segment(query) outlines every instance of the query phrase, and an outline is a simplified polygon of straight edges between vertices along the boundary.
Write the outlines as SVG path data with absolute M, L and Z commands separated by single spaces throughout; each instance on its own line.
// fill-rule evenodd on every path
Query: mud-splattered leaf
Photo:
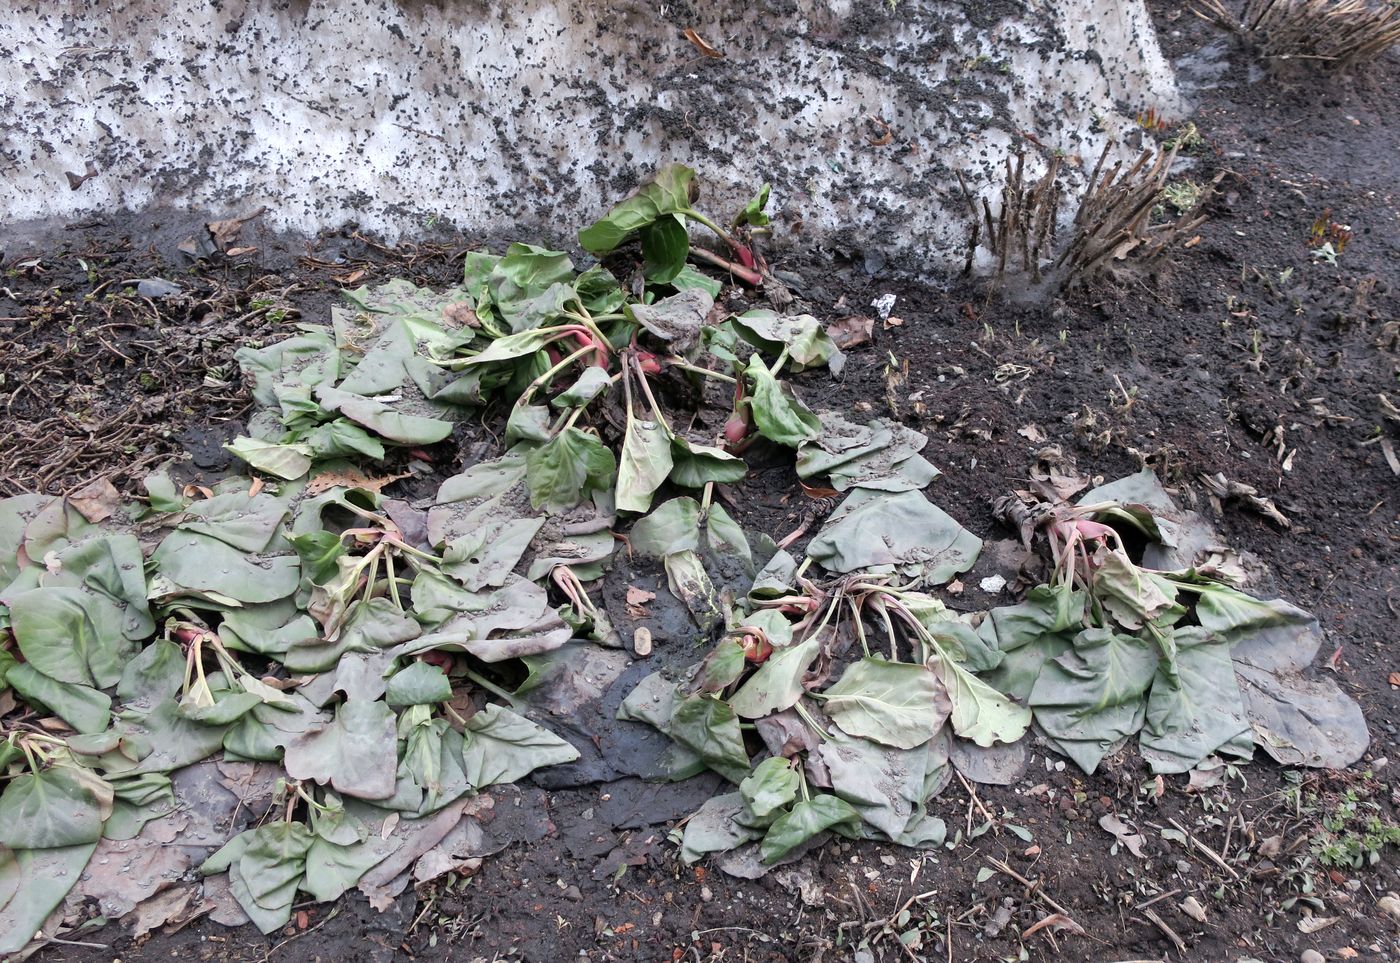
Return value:
M 752 381 L 752 393 L 744 402 L 749 407 L 760 434 L 774 442 L 794 449 L 819 436 L 821 429 L 820 420 L 795 395 L 790 386 L 776 379 L 756 354 L 745 369 L 745 376 Z
M 654 493 L 665 481 L 672 469 L 670 434 L 659 422 L 629 417 L 617 471 L 616 507 L 621 511 L 644 513 L 650 508 Z
M 578 751 L 566 741 L 530 720 L 493 703 L 467 721 L 463 738 L 463 769 L 468 782 L 474 789 L 479 790 L 491 785 L 514 782 L 538 768 L 575 761 L 580 757 Z
M 24 773 L 11 779 L 0 797 L 0 844 L 14 850 L 65 847 L 92 843 L 101 838 L 103 823 L 112 810 L 113 794 L 112 786 L 92 771 L 73 766 L 55 765 L 37 773 Z
M 940 584 L 973 567 L 983 542 L 916 491 L 890 493 L 857 489 L 847 497 L 808 546 L 808 554 L 828 570 L 842 574 L 864 569 L 895 572 L 916 578 L 924 585 Z
M 329 784 L 342 794 L 365 799 L 387 799 L 394 795 L 394 774 L 397 756 L 395 740 L 395 714 L 384 702 L 351 701 L 339 706 L 333 722 L 313 729 L 291 740 L 286 747 L 285 766 L 289 775 L 300 780 L 312 779 L 323 785 Z
M 450 681 L 440 666 L 417 661 L 412 663 L 389 678 L 385 698 L 388 705 L 394 707 L 445 702 L 452 698 L 452 689 Z
M 737 715 L 727 703 L 709 696 L 691 696 L 677 703 L 671 715 L 666 731 L 673 739 L 699 756 L 707 766 L 737 785 L 749 773 L 750 763 L 745 749 Z
M 791 811 L 778 818 L 770 827 L 760 846 L 763 863 L 772 865 L 795 848 L 823 831 L 832 830 L 853 836 L 858 833 L 861 820 L 860 814 L 848 803 L 833 795 L 821 794 L 795 804 Z
M 802 779 L 785 758 L 773 756 L 756 766 L 751 774 L 740 782 L 739 790 L 748 814 L 762 825 L 768 823 L 796 800 Z
M 595 491 L 604 491 L 612 487 L 618 468 L 615 456 L 602 443 L 597 436 L 577 428 L 570 427 L 565 429 L 548 442 L 530 451 L 526 457 L 526 478 L 532 506 L 552 512 L 562 512 L 575 505 Z
M 910 749 L 929 741 L 948 716 L 949 708 L 937 680 L 925 666 L 891 662 L 879 658 L 867 657 L 849 667 L 840 680 L 822 693 L 824 707 L 835 723 L 848 734 L 904 749 Z
M 1073 649 L 1045 666 L 1028 699 L 1037 722 L 1055 744 L 1086 772 L 1093 773 L 1104 756 L 1124 739 L 1141 729 L 1146 713 L 1146 692 L 1157 670 L 1158 655 L 1151 643 L 1136 637 L 1116 634 L 1108 629 L 1088 629 L 1076 636 Z

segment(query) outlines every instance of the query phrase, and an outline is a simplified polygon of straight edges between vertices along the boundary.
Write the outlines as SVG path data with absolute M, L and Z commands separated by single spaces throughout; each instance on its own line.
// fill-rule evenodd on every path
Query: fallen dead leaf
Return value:
M 1022 932 L 1021 939 L 1025 939 L 1042 929 L 1049 928 L 1067 931 L 1075 935 L 1085 935 L 1083 928 L 1069 917 L 1062 913 L 1055 913 L 1045 917 Z
M 310 480 L 306 487 L 306 495 L 313 496 L 320 494 L 334 487 L 342 486 L 363 489 L 378 493 L 392 482 L 408 477 L 409 472 L 375 478 L 366 475 L 357 469 L 352 468 L 341 471 L 329 471 L 321 473 Z
M 1047 441 L 1047 437 L 1044 432 L 1038 425 L 1032 424 L 1028 424 L 1018 429 L 1017 433 L 1034 444 L 1041 444 Z
M 206 486 L 190 483 L 183 486 L 182 491 L 183 497 L 193 499 L 197 496 L 206 499 L 210 499 L 214 497 L 212 489 Z
M 1298 921 L 1297 927 L 1303 934 L 1310 934 L 1318 932 L 1331 926 L 1339 921 L 1339 917 L 1326 917 L 1308 916 Z
M 886 329 L 902 326 L 904 324 L 904 320 L 900 317 L 890 316 L 885 319 L 882 326 Z
M 965 587 L 961 580 L 954 580 L 945 587 L 945 591 L 949 594 L 954 595 L 961 595 Z
M 1377 901 L 1377 906 L 1394 920 L 1400 923 L 1400 898 L 1394 893 L 1388 893 Z
M 1260 856 L 1271 859 L 1277 856 L 1281 852 L 1283 840 L 1282 835 L 1274 835 L 1263 840 L 1260 844 L 1258 850 Z
M 1203 240 L 1201 235 L 1195 235 L 1183 244 L 1183 248 L 1189 249 L 1195 247 Z
M 479 328 L 481 323 L 474 309 L 468 304 L 464 302 L 455 302 L 446 306 L 442 312 L 443 321 L 450 326 L 459 327 Z
M 90 523 L 99 523 L 112 516 L 120 505 L 121 495 L 108 479 L 102 478 L 94 481 L 68 496 L 68 502 Z
M 255 246 L 245 246 L 243 247 L 237 247 L 229 248 L 225 253 L 230 257 L 234 257 L 254 253 L 259 249 Z
M 688 41 L 698 49 L 701 54 L 707 57 L 720 59 L 724 57 L 723 53 L 709 44 L 702 38 L 698 34 L 694 28 L 686 28 L 682 33 Z
M 1359 952 L 1355 949 L 1348 946 L 1338 948 L 1335 952 L 1337 956 L 1343 959 L 1354 959 L 1359 956 Z
M 838 347 L 844 351 L 871 342 L 875 319 L 865 316 L 852 314 L 838 319 L 827 325 L 827 332 Z
M 656 593 L 635 586 L 629 586 L 626 593 L 626 600 L 629 605 L 640 605 L 656 599 Z
M 1207 916 L 1205 910 L 1195 896 L 1189 896 L 1178 904 L 1180 909 L 1187 915 L 1198 922 L 1205 924 L 1207 921 Z
M 1144 837 L 1136 832 L 1131 825 L 1116 814 L 1109 813 L 1101 816 L 1098 822 L 1101 828 L 1113 835 L 1117 841 L 1130 851 L 1133 855 L 1139 858 L 1146 857 L 1143 851 Z
M 219 249 L 225 251 L 237 240 L 245 224 L 261 216 L 267 209 L 265 205 L 245 216 L 207 222 L 206 227 L 212 239 Z
M 1400 477 L 1400 458 L 1398 458 L 1394 447 L 1389 439 L 1384 437 L 1380 439 L 1380 445 L 1384 456 L 1387 463 L 1395 476 Z
M 892 143 L 893 139 L 892 127 L 886 122 L 881 119 L 871 116 L 868 121 L 876 128 L 883 131 L 878 137 L 868 137 L 867 140 L 873 146 L 886 146 Z

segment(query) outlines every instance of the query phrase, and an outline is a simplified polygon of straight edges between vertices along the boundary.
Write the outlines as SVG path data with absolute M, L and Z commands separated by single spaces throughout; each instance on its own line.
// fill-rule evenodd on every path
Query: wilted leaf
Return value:
M 728 704 L 711 696 L 692 696 L 677 703 L 665 730 L 673 739 L 699 756 L 707 766 L 737 785 L 749 773 L 750 765 L 744 746 L 737 715 Z
M 971 568 L 981 550 L 982 542 L 916 491 L 889 493 L 857 489 L 847 497 L 808 546 L 808 554 L 827 570 L 842 574 L 859 570 L 894 571 L 917 578 L 925 585 L 940 584 Z
M 323 785 L 329 784 L 344 795 L 367 799 L 387 799 L 394 795 L 397 752 L 395 741 L 395 715 L 384 702 L 350 701 L 339 707 L 333 722 L 308 731 L 287 743 L 285 765 L 288 775 L 301 780 L 311 779 Z
M 24 773 L 11 779 L 0 797 L 0 844 L 13 850 L 67 847 L 96 842 L 101 837 L 103 823 L 112 810 L 113 794 L 111 785 L 90 770 L 73 766 L 55 765 L 37 773 Z
M 842 830 L 852 836 L 860 825 L 861 815 L 845 801 L 835 796 L 821 794 L 795 804 L 790 812 L 777 819 L 770 827 L 761 844 L 760 850 L 764 864 L 773 864 L 795 848 L 825 830 Z
M 848 668 L 839 681 L 821 693 L 824 707 L 835 723 L 847 733 L 904 749 L 909 749 L 927 742 L 948 717 L 948 705 L 933 674 L 924 666 L 890 662 L 878 658 L 866 657 Z
M 579 759 L 579 753 L 572 745 L 530 720 L 494 703 L 468 719 L 464 733 L 463 766 L 467 781 L 477 791 L 493 784 L 514 782 L 538 768 L 570 762 Z

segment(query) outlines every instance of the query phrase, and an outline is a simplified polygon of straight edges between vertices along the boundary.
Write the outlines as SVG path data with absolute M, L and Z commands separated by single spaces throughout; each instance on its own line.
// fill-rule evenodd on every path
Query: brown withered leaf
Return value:
M 479 328 L 481 324 L 474 309 L 468 304 L 464 302 L 455 302 L 446 306 L 442 312 L 443 322 L 452 327 L 460 327 Z
M 827 332 L 838 347 L 844 351 L 871 342 L 875 319 L 859 315 L 848 315 L 827 325 Z
M 99 523 L 112 516 L 120 505 L 121 495 L 108 479 L 102 478 L 94 481 L 68 496 L 69 503 L 90 523 Z
M 403 473 L 380 477 L 371 477 L 354 468 L 341 471 L 331 471 L 323 472 L 310 480 L 306 487 L 306 495 L 311 496 L 318 495 L 332 488 L 342 486 L 362 489 L 378 493 L 385 487 L 395 481 L 408 477 L 408 473 Z
M 724 54 L 720 51 L 712 46 L 699 36 L 694 28 L 686 28 L 683 32 L 686 39 L 699 50 L 702 55 L 712 58 L 723 58 Z
M 245 216 L 207 222 L 206 227 L 211 238 L 219 250 L 227 252 L 230 246 L 237 240 L 245 224 L 261 216 L 267 210 L 266 206 L 262 206 Z

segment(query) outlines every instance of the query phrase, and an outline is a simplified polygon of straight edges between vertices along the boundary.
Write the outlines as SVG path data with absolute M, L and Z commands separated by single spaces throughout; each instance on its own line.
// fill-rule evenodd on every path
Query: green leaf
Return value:
M 153 702 L 172 696 L 180 690 L 183 680 L 186 658 L 180 647 L 165 639 L 158 639 L 149 645 L 127 664 L 117 688 L 118 698 L 128 701 L 147 699 Z M 223 640 L 226 625 L 220 625 L 220 635 Z
M 560 334 L 557 330 L 539 329 L 532 329 L 494 339 L 483 351 L 460 361 L 463 367 L 511 360 L 533 354 L 559 338 Z
M 767 309 L 756 309 L 730 319 L 735 331 L 756 348 L 775 357 L 785 350 L 788 356 L 797 366 L 797 370 L 825 364 L 838 373 L 845 357 L 812 315 L 784 316 Z
M 919 580 L 924 585 L 940 584 L 973 567 L 983 543 L 917 491 L 890 493 L 857 488 L 846 498 L 808 545 L 808 554 L 829 571 L 844 574 L 865 569 L 887 572 L 894 571 Z
M 329 784 L 344 795 L 365 799 L 387 799 L 394 795 L 397 756 L 395 714 L 383 701 L 348 701 L 339 707 L 333 722 L 307 731 L 287 743 L 284 765 L 289 775 L 300 780 L 312 779 L 323 785 Z
M 739 791 L 749 815 L 761 823 L 768 823 L 797 799 L 802 778 L 791 766 L 788 760 L 779 756 L 764 760 L 739 785 Z
M 613 250 L 633 234 L 664 216 L 688 210 L 695 171 L 680 164 L 672 164 L 661 169 L 632 196 L 615 205 L 605 216 L 579 233 L 579 243 L 586 250 L 595 255 L 605 254 Z
M 1253 751 L 1252 728 L 1246 714 L 1228 643 L 1203 628 L 1175 629 L 1175 672 L 1166 672 L 1160 662 L 1147 702 L 1145 724 L 1140 736 L 1140 751 L 1155 773 L 1176 773 L 1190 771 L 1211 754 L 1224 750 L 1247 759 Z
M 23 592 L 8 599 L 12 631 L 22 655 L 33 668 L 59 682 L 99 688 L 114 685 L 120 678 L 131 647 L 122 636 L 119 628 L 106 620 L 101 628 L 91 616 L 85 594 L 75 588 L 38 588 Z
M 571 427 L 565 429 L 548 442 L 529 451 L 526 457 L 526 480 L 532 506 L 556 513 L 569 509 L 595 491 L 606 491 L 613 486 L 618 466 L 615 457 L 596 435 Z
M 687 698 L 676 704 L 666 731 L 673 739 L 699 756 L 707 766 L 737 784 L 749 773 L 750 763 L 744 745 L 737 715 L 728 704 L 713 697 L 696 695 Z
M 175 531 L 164 539 L 150 559 L 157 572 L 179 589 L 215 593 L 248 604 L 273 602 L 291 595 L 296 591 L 300 578 L 300 563 L 295 555 L 249 555 L 211 536 L 195 532 Z
M 316 427 L 302 437 L 301 442 L 311 453 L 314 458 L 322 460 L 360 455 L 376 460 L 384 460 L 385 448 L 381 441 L 368 433 L 365 429 L 345 418 L 337 418 L 330 422 Z
M 706 632 L 722 621 L 724 614 L 719 605 L 717 593 L 700 557 L 694 551 L 681 551 L 665 556 L 664 563 L 670 591 L 684 602 L 697 626 Z
M 840 680 L 821 694 L 825 708 L 835 723 L 845 732 L 899 748 L 910 749 L 929 741 L 948 716 L 948 705 L 933 674 L 925 666 L 891 662 L 867 656 L 849 667 Z
M 715 646 L 702 662 L 701 677 L 701 691 L 707 693 L 719 693 L 741 677 L 747 665 L 743 646 L 734 638 L 726 637 Z
M 692 864 L 708 853 L 730 851 L 747 842 L 759 838 L 762 832 L 739 823 L 735 817 L 745 814 L 745 801 L 739 792 L 733 792 L 710 798 L 686 821 L 681 844 L 681 857 L 688 864 Z
M 389 678 L 385 698 L 388 705 L 394 707 L 445 702 L 452 698 L 452 686 L 441 667 L 425 662 L 415 661 Z
M 941 473 L 918 453 L 928 443 L 925 436 L 896 422 L 880 419 L 863 426 L 852 423 L 836 412 L 824 412 L 819 416 L 822 426 L 821 436 L 801 446 L 798 453 L 797 474 L 803 480 L 826 476 L 835 490 L 845 491 L 853 487 L 870 488 L 894 492 L 924 489 Z
M 583 406 L 611 387 L 612 383 L 611 377 L 605 368 L 593 364 L 582 370 L 574 384 L 551 399 L 551 405 L 560 408 L 573 408 Z
M 87 685 L 59 682 L 44 674 L 28 662 L 10 667 L 3 677 L 20 697 L 32 706 L 46 708 L 60 717 L 77 731 L 86 734 L 100 733 L 106 729 L 110 720 L 111 698 L 104 693 Z
M 790 386 L 777 380 L 758 356 L 753 356 L 745 370 L 746 377 L 752 380 L 752 394 L 743 401 L 751 410 L 755 424 L 762 435 L 770 440 L 788 447 L 796 448 L 819 435 L 821 431 L 820 421 L 792 392 Z
M 518 403 L 512 408 L 506 424 L 506 444 L 511 445 L 522 440 L 532 442 L 547 442 L 551 437 L 551 415 L 548 408 L 542 405 L 522 405 Z
M 743 459 L 715 447 L 691 442 L 680 435 L 673 435 L 671 439 L 672 467 L 669 480 L 680 486 L 692 488 L 703 488 L 707 483 L 733 484 L 741 481 L 747 476 L 748 466 Z
M 659 422 L 639 419 L 629 416 L 617 474 L 616 507 L 621 511 L 644 513 L 650 508 L 653 494 L 664 483 L 672 468 L 670 434 Z
M 575 761 L 580 755 L 572 745 L 528 719 L 494 703 L 470 718 L 466 723 L 463 750 L 463 767 L 468 783 L 478 791 L 490 785 L 512 783 L 538 768 Z
M 760 846 L 763 864 L 772 865 L 796 848 L 826 830 L 844 831 L 848 835 L 854 835 L 861 822 L 860 814 L 848 803 L 834 795 L 820 794 L 807 801 L 797 802 L 790 812 L 780 817 L 771 825 Z
M 747 225 L 755 227 L 763 227 L 770 224 L 770 219 L 765 210 L 770 197 L 771 185 L 765 182 L 753 198 L 748 201 L 740 214 L 735 220 L 735 226 Z
M 1020 739 L 1030 725 L 1031 712 L 981 680 L 952 658 L 936 656 L 931 661 L 931 667 L 946 689 L 950 705 L 949 720 L 956 734 L 988 748 L 996 742 L 1011 743 Z
M 103 823 L 111 811 L 113 796 L 111 785 L 91 771 L 73 766 L 56 765 L 37 773 L 25 773 L 11 779 L 0 798 L 0 844 L 11 849 L 42 849 L 80 845 L 94 842 L 101 838 Z
M 699 547 L 699 503 L 693 498 L 683 496 L 668 500 L 645 517 L 635 522 L 629 535 L 630 544 L 633 551 L 644 556 L 663 558 L 682 551 L 696 551 Z
M 311 467 L 313 451 L 309 445 L 298 443 L 275 444 L 239 435 L 234 441 L 223 446 L 227 450 L 244 461 L 254 469 L 287 480 L 295 480 L 307 474 Z
M 712 278 L 687 263 L 670 283 L 672 287 L 679 291 L 688 290 L 701 290 L 708 294 L 712 300 L 718 297 L 722 290 L 723 285 L 719 280 Z
M 566 254 L 526 244 L 513 243 L 494 267 L 488 282 L 494 305 L 513 331 L 521 332 L 528 328 L 539 327 L 555 318 L 568 297 L 573 297 L 574 266 Z
M 649 283 L 662 284 L 670 283 L 685 265 L 689 250 L 689 239 L 685 224 L 676 217 L 662 217 L 641 229 L 640 236 L 644 275 Z
M 15 882 L 9 900 L 0 899 L 0 955 L 19 953 L 44 926 L 50 916 L 77 882 L 97 846 L 96 841 L 79 845 L 38 850 L 17 850 L 12 853 L 0 845 L 0 897 L 11 879 Z
M 1166 578 L 1140 568 L 1134 564 L 1120 551 L 1111 551 L 1103 557 L 1095 571 L 1091 590 L 1095 598 L 1120 626 L 1132 630 L 1141 629 L 1145 623 L 1155 622 L 1172 607 L 1176 594 L 1175 586 Z
M 771 655 L 728 701 L 738 715 L 750 719 L 759 718 L 790 707 L 798 702 L 805 691 L 802 682 L 804 674 L 819 652 L 819 640 L 814 634 L 798 644 L 781 646 L 781 639 L 774 640 L 775 647 Z M 751 624 L 757 615 L 769 613 L 781 619 L 782 615 L 774 610 L 762 610 L 748 620 Z
M 323 388 L 318 391 L 322 404 L 390 441 L 409 446 L 433 444 L 446 438 L 452 433 L 452 424 L 439 419 L 399 413 L 385 403 L 344 392 L 337 389 Z
M 296 535 L 289 535 L 288 539 L 301 561 L 303 575 L 315 583 L 325 583 L 337 572 L 339 560 L 347 554 L 340 535 L 324 530 L 318 530 Z
M 1141 728 L 1145 717 L 1145 695 L 1157 670 L 1158 655 L 1151 643 L 1133 636 L 1119 635 L 1108 629 L 1087 629 L 1076 636 L 1073 649 L 1045 666 L 1028 699 L 1037 722 L 1054 744 L 1090 774 L 1115 745 Z
M 934 753 L 934 747 L 946 740 L 936 739 L 924 746 L 908 750 L 886 747 L 862 738 L 852 738 L 833 732 L 822 741 L 816 751 L 830 778 L 832 792 L 852 805 L 861 815 L 864 821 L 892 839 L 899 839 L 922 813 L 925 800 L 925 780 L 931 764 L 935 767 L 946 763 L 946 752 Z

